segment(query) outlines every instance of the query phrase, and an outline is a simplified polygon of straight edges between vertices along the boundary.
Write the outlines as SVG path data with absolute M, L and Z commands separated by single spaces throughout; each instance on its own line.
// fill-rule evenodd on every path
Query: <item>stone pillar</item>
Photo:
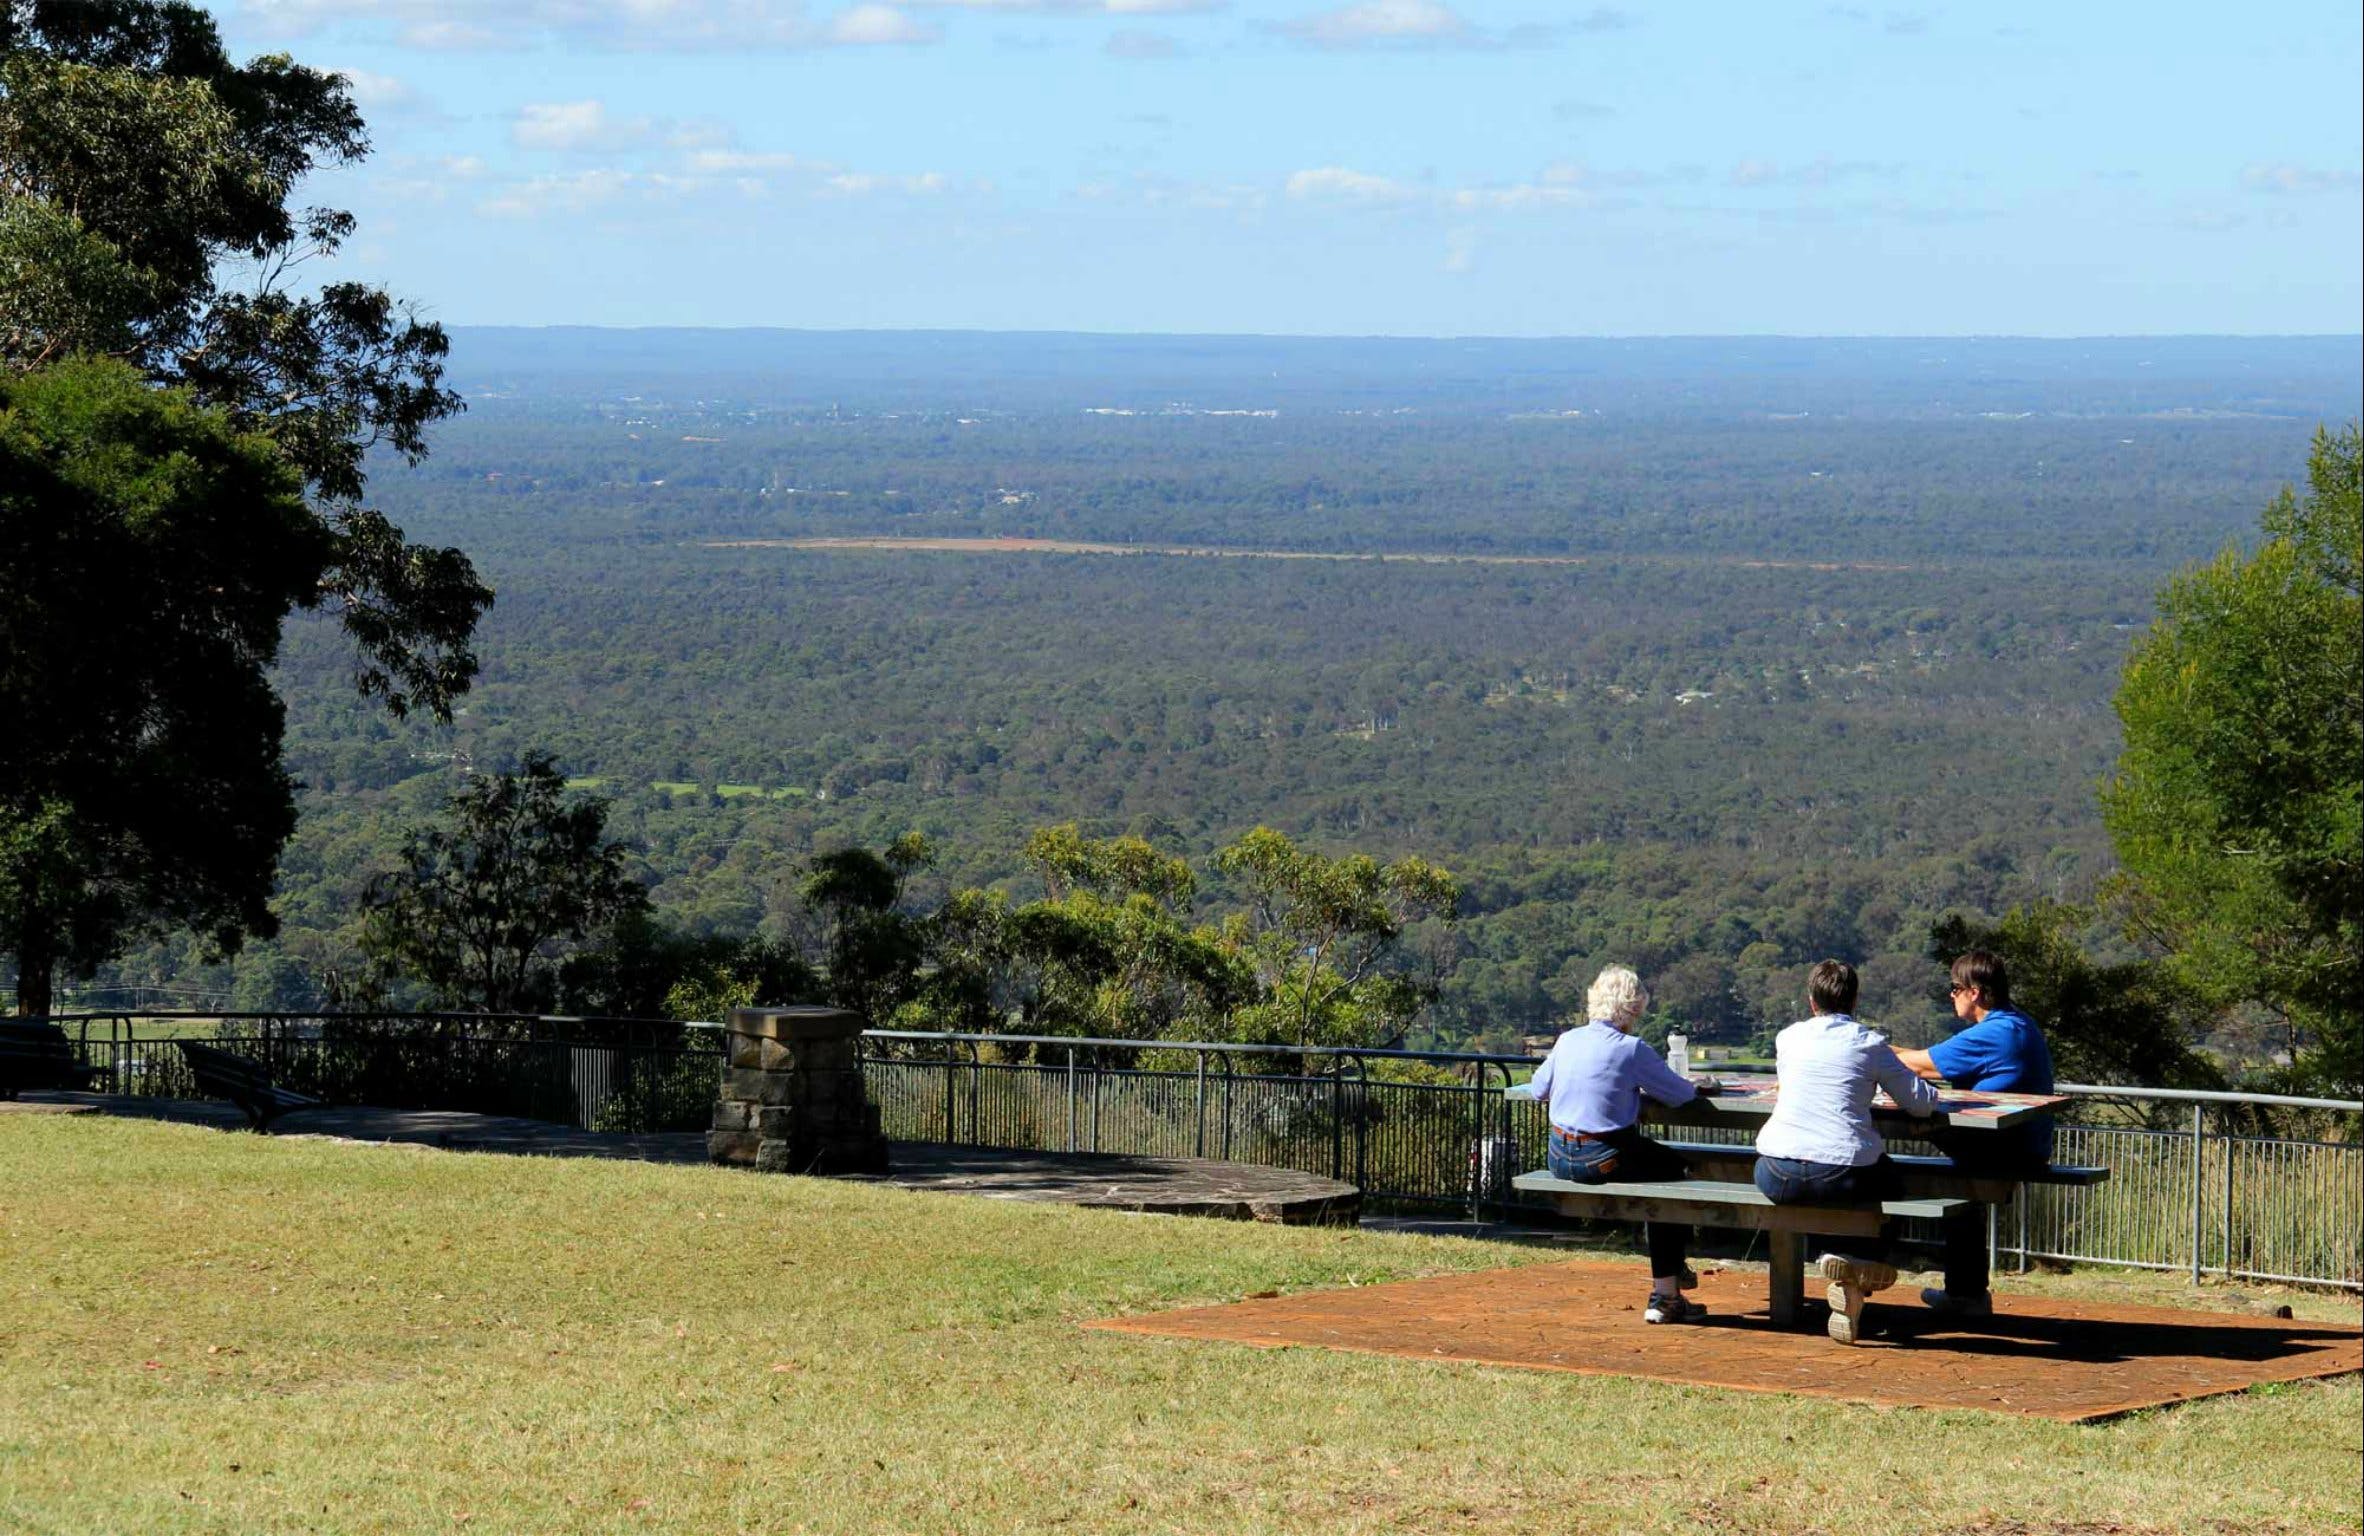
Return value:
M 734 1009 L 728 1020 L 728 1061 L 707 1144 L 711 1162 L 755 1167 L 759 1171 L 807 1174 L 882 1173 L 887 1168 L 887 1144 L 881 1132 L 879 1110 L 867 1101 L 856 1051 L 864 1020 L 852 1011 L 823 1007 Z

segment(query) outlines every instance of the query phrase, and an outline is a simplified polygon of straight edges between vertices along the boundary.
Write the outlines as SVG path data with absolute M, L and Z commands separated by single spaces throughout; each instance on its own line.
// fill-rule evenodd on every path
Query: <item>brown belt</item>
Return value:
M 1554 1125 L 1552 1129 L 1552 1136 L 1581 1144 L 1607 1143 L 1613 1139 L 1613 1134 L 1601 1134 L 1572 1131 Z

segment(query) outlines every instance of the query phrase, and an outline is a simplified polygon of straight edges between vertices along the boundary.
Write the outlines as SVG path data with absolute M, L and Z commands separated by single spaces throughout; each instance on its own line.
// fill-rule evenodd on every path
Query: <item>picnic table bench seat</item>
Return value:
M 1778 1327 L 1795 1323 L 1802 1301 L 1806 1236 L 1876 1236 L 1885 1219 L 1907 1217 L 1936 1219 L 1971 1201 L 1956 1197 L 1907 1198 L 1860 1206 L 1775 1205 L 1751 1182 L 1705 1179 L 1580 1183 L 1539 1171 L 1515 1176 L 1513 1189 L 1566 1215 L 1636 1222 L 1654 1222 L 1766 1231 L 1769 1237 L 1769 1299 L 1771 1319 Z
M 0 1098 L 14 1100 L 22 1089 L 84 1089 L 107 1074 L 102 1069 L 83 1065 L 61 1026 L 51 1021 L 0 1021 Z
M 1949 1198 L 1999 1206 L 2011 1204 L 2019 1185 L 2030 1183 L 2069 1187 L 2088 1187 L 2107 1182 L 2111 1171 L 2103 1166 L 2059 1164 L 2006 1172 L 1966 1172 L 1946 1156 L 1890 1153 L 1890 1159 L 1897 1167 L 1903 1193 L 1910 1198 Z M 1713 1179 L 1751 1181 L 1757 1154 L 1753 1145 L 1667 1141 L 1662 1144 L 1682 1157 L 1696 1174 Z
M 200 1093 L 229 1100 L 246 1114 L 251 1129 L 262 1131 L 281 1114 L 298 1108 L 319 1107 L 324 1101 L 274 1085 L 264 1064 L 221 1048 L 187 1040 L 174 1042 L 186 1060 Z

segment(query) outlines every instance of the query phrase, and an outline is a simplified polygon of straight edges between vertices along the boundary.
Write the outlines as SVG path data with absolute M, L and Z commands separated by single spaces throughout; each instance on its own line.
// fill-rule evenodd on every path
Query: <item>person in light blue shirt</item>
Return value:
M 1925 1051 L 1901 1050 L 1900 1059 L 1918 1075 L 1970 1091 L 2048 1094 L 2054 1090 L 2054 1067 L 2047 1041 L 2035 1022 L 2011 1005 L 2009 974 L 2002 958 L 1988 950 L 1969 950 L 1953 960 L 1949 992 L 1954 1013 L 1968 1026 Z M 1923 1301 L 1938 1312 L 1965 1319 L 1988 1317 L 1992 1310 L 1987 1239 L 1988 1206 L 1967 1204 L 1956 1207 L 1944 1222 L 1945 1287 L 1923 1290 Z M 2050 1162 L 2054 1135 L 2053 1118 L 2041 1115 L 2006 1131 L 1934 1131 L 1929 1139 L 1965 1171 L 2014 1175 L 2042 1169 Z
M 1599 973 L 1588 992 L 1588 1023 L 1562 1033 L 1528 1085 L 1534 1097 L 1547 1103 L 1551 1128 L 1547 1158 L 1552 1176 L 1586 1184 L 1682 1179 L 1689 1171 L 1680 1157 L 1638 1130 L 1644 1097 L 1672 1106 L 1690 1102 L 1700 1089 L 1671 1068 L 1654 1048 L 1630 1034 L 1649 1004 L 1648 994 L 1631 968 L 1611 965 Z M 1643 1314 L 1646 1324 L 1696 1322 L 1707 1310 L 1680 1293 L 1698 1282 L 1685 1261 L 1689 1232 L 1685 1226 L 1651 1222 L 1643 1228 L 1652 1268 L 1652 1292 Z

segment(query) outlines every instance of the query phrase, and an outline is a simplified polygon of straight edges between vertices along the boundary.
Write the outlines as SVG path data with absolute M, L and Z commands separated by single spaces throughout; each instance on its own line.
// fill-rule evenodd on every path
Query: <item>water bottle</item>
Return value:
M 1687 1035 L 1671 1032 L 1667 1038 L 1667 1063 L 1677 1075 L 1688 1076 L 1690 1069 Z

